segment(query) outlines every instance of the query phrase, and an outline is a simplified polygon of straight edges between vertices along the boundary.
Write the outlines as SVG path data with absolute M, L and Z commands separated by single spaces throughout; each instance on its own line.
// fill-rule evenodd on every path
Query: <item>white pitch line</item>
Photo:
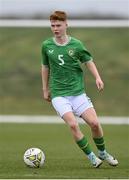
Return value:
M 48 116 L 44 115 L 46 116 L 29 115 L 0 115 L 0 122 L 3 123 L 49 123 L 47 124 L 56 123 L 64 123 L 64 121 L 58 116 Z M 114 117 L 108 116 L 110 117 L 99 117 L 100 122 L 103 124 L 129 124 L 129 117 Z M 84 122 L 81 118 L 77 118 L 79 123 L 84 123 Z
M 125 27 L 129 27 L 129 21 L 128 19 L 126 20 L 70 20 L 68 21 L 68 25 L 71 27 L 82 27 L 80 28 L 87 27 L 94 27 L 92 28 L 101 27 L 105 28 L 108 27 L 119 27 L 123 28 Z M 4 20 L 0 20 L 0 27 L 48 27 L 50 26 L 50 22 L 47 20 L 16 20 L 2 19 Z

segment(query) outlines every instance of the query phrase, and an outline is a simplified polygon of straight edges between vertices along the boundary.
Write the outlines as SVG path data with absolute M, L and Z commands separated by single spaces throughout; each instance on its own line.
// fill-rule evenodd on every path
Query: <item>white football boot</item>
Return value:
M 99 166 L 104 162 L 102 160 L 97 157 L 96 156 L 93 152 L 92 153 L 91 152 L 89 156 L 88 154 L 88 157 L 90 161 L 93 166 L 93 167 L 98 168 L 99 168 Z
M 102 152 L 101 150 L 99 153 L 99 158 L 102 160 L 106 161 L 109 165 L 113 166 L 117 166 L 118 164 L 118 160 L 116 159 L 108 153 L 105 151 Z

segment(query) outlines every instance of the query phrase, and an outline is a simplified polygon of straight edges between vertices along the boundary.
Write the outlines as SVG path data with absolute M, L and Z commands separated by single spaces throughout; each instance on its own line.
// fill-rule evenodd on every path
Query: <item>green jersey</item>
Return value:
M 63 44 L 63 45 L 57 43 L 54 38 L 51 38 L 43 42 L 42 47 L 42 64 L 48 66 L 49 69 L 50 67 L 50 73 L 49 84 L 52 98 L 59 96 L 73 96 L 81 94 L 85 91 L 84 84 L 83 72 L 81 67 L 80 64 L 88 61 L 92 60 L 92 56 L 91 55 L 86 49 L 80 41 L 72 37 L 69 37 L 69 40 L 67 44 Z

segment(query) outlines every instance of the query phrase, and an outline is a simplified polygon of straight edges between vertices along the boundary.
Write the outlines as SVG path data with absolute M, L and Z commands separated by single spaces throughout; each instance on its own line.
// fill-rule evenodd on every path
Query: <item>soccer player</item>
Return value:
M 104 88 L 104 84 L 99 74 L 91 55 L 84 46 L 81 41 L 72 37 L 67 34 L 67 16 L 65 12 L 61 11 L 55 11 L 50 17 L 51 29 L 54 37 L 50 38 L 46 40 L 42 43 L 42 68 L 41 72 L 42 76 L 43 92 L 43 96 L 46 101 L 51 101 L 53 106 L 57 112 L 69 127 L 77 145 L 82 149 L 90 161 L 93 166 L 97 168 L 102 164 L 103 160 L 107 161 L 110 165 L 115 166 L 118 164 L 118 161 L 106 151 L 102 127 L 101 126 L 96 114 L 94 107 L 89 97 L 86 95 L 84 85 L 83 72 L 80 65 L 82 62 L 88 68 L 95 79 L 97 88 L 100 92 Z M 92 136 L 98 150 L 98 158 L 94 153 L 91 148 L 87 140 L 87 139 L 81 131 L 78 123 L 75 116 L 81 117 L 89 126 L 91 128 Z

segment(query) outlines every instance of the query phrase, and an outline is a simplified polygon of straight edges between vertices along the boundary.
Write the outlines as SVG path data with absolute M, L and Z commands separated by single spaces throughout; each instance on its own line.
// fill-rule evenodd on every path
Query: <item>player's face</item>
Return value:
M 52 20 L 51 23 L 51 29 L 53 33 L 56 38 L 59 38 L 65 35 L 66 33 L 67 25 L 66 21 Z

